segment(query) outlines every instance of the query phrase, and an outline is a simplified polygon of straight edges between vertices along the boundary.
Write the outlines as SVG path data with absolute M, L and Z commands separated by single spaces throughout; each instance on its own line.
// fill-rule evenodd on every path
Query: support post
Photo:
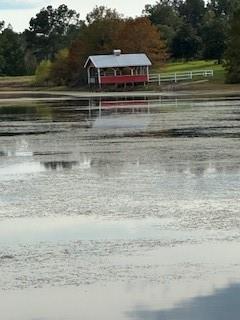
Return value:
M 148 83 L 150 79 L 149 74 L 149 67 L 147 65 L 147 75 Z
M 90 72 L 90 68 L 89 66 L 87 70 L 88 76 L 88 84 L 90 87 L 91 83 L 91 77 Z
M 98 72 L 98 77 L 99 87 L 101 90 L 101 75 L 99 67 L 97 70 Z
M 92 99 L 89 99 L 89 119 L 91 119 L 91 115 L 92 105 Z

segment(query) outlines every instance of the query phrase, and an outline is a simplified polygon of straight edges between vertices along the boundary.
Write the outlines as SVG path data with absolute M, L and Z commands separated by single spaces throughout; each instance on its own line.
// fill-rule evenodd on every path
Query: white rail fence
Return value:
M 213 70 L 195 70 L 197 71 L 181 72 L 173 73 L 165 74 L 167 73 L 161 74 L 150 74 L 149 77 L 149 82 L 152 83 L 156 83 L 159 85 L 164 82 L 172 82 L 176 83 L 180 81 L 193 80 L 201 78 L 208 78 L 213 77 L 214 73 Z

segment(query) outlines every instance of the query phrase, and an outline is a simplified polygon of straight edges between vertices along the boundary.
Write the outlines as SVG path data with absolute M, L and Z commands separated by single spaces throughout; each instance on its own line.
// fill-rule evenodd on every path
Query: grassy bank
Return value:
M 34 84 L 35 76 L 15 76 L 11 77 L 0 77 L 0 89 L 1 91 L 16 90 L 23 90 L 28 88 L 32 88 Z
M 216 60 L 211 60 L 207 61 L 203 60 L 196 60 L 198 61 L 180 62 L 173 62 L 166 64 L 163 68 L 159 69 L 155 69 L 154 72 L 159 72 L 163 74 L 167 73 L 184 72 L 200 70 L 213 70 L 215 75 L 211 78 L 208 78 L 207 81 L 198 81 L 188 82 L 184 84 L 184 82 L 180 82 L 176 85 L 174 85 L 174 90 L 198 91 L 221 91 L 224 93 L 230 92 L 240 93 L 240 84 L 225 84 L 225 70 L 223 65 L 219 65 Z
M 187 86 L 179 82 L 178 89 L 184 88 L 182 89 L 189 90 L 240 90 L 240 84 L 233 84 L 235 85 L 225 83 L 225 70 L 222 64 L 218 64 L 216 60 L 211 60 L 207 61 L 203 60 L 196 60 L 198 61 L 180 62 L 175 62 L 169 63 L 161 69 L 155 69 L 154 72 L 159 72 L 163 74 L 167 73 L 184 72 L 200 70 L 214 70 L 214 76 L 207 81 L 199 82 L 187 82 Z
M 209 61 L 201 60 L 195 60 L 197 61 L 181 62 L 172 62 L 165 65 L 161 72 L 168 72 L 166 73 L 175 72 L 180 72 L 189 71 L 200 70 L 211 69 L 217 72 L 224 72 L 224 69 L 222 65 L 216 64 L 218 63 L 214 60 L 207 60 Z
M 166 89 L 179 90 L 193 91 L 200 90 L 215 91 L 217 90 L 226 92 L 231 91 L 240 92 L 240 84 L 235 84 L 233 85 L 225 83 L 225 71 L 223 65 L 219 65 L 215 60 L 206 61 L 202 60 L 196 60 L 198 61 L 180 62 L 172 62 L 167 64 L 162 68 L 156 68 L 152 70 L 152 73 L 159 73 L 163 74 L 165 73 L 186 72 L 200 70 L 213 70 L 215 75 L 211 78 L 208 78 L 206 81 L 199 79 L 201 81 L 187 81 L 187 83 L 181 82 L 177 84 L 166 83 L 166 85 L 161 87 L 157 85 L 150 85 L 146 88 L 147 87 L 136 87 L 135 90 L 137 91 L 141 90 L 154 91 L 161 91 Z M 7 91 L 30 90 L 37 91 L 41 90 L 62 91 L 60 90 L 69 91 L 75 90 L 80 91 L 89 91 L 88 87 L 71 88 L 63 87 L 37 87 L 35 83 L 35 76 L 24 76 L 22 77 L 0 77 L 0 91 Z M 115 90 L 115 87 L 104 90 L 106 92 Z

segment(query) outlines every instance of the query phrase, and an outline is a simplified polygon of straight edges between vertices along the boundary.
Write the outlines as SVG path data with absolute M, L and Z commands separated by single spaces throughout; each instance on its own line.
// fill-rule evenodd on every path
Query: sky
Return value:
M 21 32 L 28 27 L 30 19 L 38 13 L 40 9 L 49 5 L 56 7 L 64 3 L 71 9 L 75 9 L 76 11 L 80 13 L 80 18 L 85 19 L 86 14 L 92 10 L 96 5 L 104 5 L 111 8 L 116 8 L 118 12 L 124 14 L 125 17 L 140 15 L 144 8 L 145 4 L 154 4 L 157 0 L 0 0 L 0 21 L 4 20 L 8 26 L 9 22 L 13 27 L 15 31 Z

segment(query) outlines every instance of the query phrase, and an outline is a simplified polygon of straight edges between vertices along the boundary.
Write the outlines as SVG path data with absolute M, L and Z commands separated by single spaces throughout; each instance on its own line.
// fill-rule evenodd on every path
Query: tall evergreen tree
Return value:
M 82 23 L 79 18 L 79 14 L 74 10 L 69 9 L 66 5 L 61 5 L 55 9 L 51 6 L 42 9 L 36 16 L 30 20 L 30 25 L 29 30 L 25 30 L 24 34 L 26 41 L 26 45 L 27 49 L 32 51 L 38 61 L 46 59 L 53 59 L 55 55 L 59 50 L 64 48 L 70 45 L 72 40 L 77 36 L 80 27 Z
M 240 3 L 240 0 L 210 0 L 208 3 L 207 7 L 214 11 L 217 16 L 221 16 L 227 18 L 235 11 L 236 7 L 238 7 Z
M 171 48 L 172 56 L 179 59 L 189 60 L 198 56 L 199 52 L 199 48 L 201 47 L 201 40 L 199 36 L 197 35 L 195 30 L 190 24 L 186 23 L 184 23 L 179 29 L 175 36 L 173 40 L 172 46 Z
M 217 59 L 219 64 L 221 63 L 223 58 L 226 45 L 227 29 L 227 23 L 225 16 L 219 15 L 214 11 L 208 7 L 208 11 L 205 16 L 203 21 L 203 25 L 201 29 L 201 34 L 203 46 L 203 50 L 202 55 L 204 59 Z
M 159 0 L 156 4 L 152 5 L 146 5 L 144 10 L 144 14 L 148 17 L 152 24 L 154 24 L 160 31 L 162 36 L 166 42 L 169 47 L 171 47 L 172 43 L 172 41 L 178 29 L 182 22 L 182 21 L 174 4 L 173 1 L 169 0 Z
M 0 31 L 4 28 L 5 22 L 4 21 L 0 21 Z
M 185 22 L 189 24 L 194 28 L 198 28 L 202 22 L 205 12 L 205 1 L 203 0 L 187 0 L 183 1 L 180 1 L 179 10 L 178 8 L 180 16 L 184 18 Z
M 0 35 L 0 74 L 12 76 L 17 75 L 23 75 L 25 72 L 24 53 L 22 45 L 21 36 L 17 33 L 12 30 L 11 26 L 6 27 Z
M 226 81 L 230 83 L 240 83 L 240 18 L 239 20 L 240 14 L 240 7 L 238 7 L 233 14 L 231 20 L 230 19 L 229 39 L 227 44 L 227 48 L 225 56 L 226 60 L 226 65 L 225 65 L 227 73 L 226 77 Z

